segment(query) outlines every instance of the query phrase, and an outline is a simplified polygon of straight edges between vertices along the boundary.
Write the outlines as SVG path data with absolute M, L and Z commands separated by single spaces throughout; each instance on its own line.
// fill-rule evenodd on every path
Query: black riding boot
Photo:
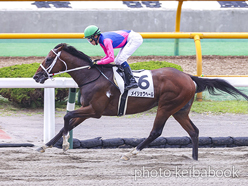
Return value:
M 129 90 L 133 88 L 138 88 L 138 85 L 134 77 L 130 67 L 129 66 L 129 65 L 125 67 L 124 70 L 125 75 L 127 79 L 127 80 L 126 84 L 127 83 L 125 87 L 125 90 Z

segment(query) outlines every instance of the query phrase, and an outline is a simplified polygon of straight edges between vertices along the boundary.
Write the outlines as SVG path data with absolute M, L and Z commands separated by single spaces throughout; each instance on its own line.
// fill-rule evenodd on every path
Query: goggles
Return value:
M 92 45 L 94 44 L 92 44 L 93 38 L 92 37 L 90 38 L 86 38 L 88 42 Z
M 91 38 L 87 38 L 88 42 L 90 42 L 90 44 L 93 40 L 92 36 Z

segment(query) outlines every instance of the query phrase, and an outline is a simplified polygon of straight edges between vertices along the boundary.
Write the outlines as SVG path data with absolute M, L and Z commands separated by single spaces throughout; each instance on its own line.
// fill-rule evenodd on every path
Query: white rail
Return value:
M 34 79 L 30 78 L 0 78 L 0 88 L 44 88 L 44 120 L 43 135 L 43 139 L 44 143 L 46 143 L 55 136 L 55 88 L 78 88 L 78 86 L 75 81 L 71 78 L 54 78 L 54 80 L 53 81 L 49 79 L 43 84 L 36 83 Z
M 51 80 L 49 79 L 43 84 L 36 83 L 34 79 L 30 78 L 0 78 L 0 88 L 78 88 L 78 86 L 75 81 L 71 78 L 54 78 L 54 80 Z

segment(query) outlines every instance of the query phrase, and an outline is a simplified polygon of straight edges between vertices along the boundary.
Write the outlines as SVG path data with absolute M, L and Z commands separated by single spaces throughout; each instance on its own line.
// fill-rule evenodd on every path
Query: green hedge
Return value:
M 175 68 L 181 71 L 183 71 L 182 67 L 179 65 L 163 61 L 162 62 L 160 61 L 150 61 L 146 62 L 139 62 L 130 64 L 131 69 L 134 70 L 141 70 L 139 69 L 152 70 L 166 67 L 170 67 Z
M 44 94 L 44 89 L 26 88 L 8 88 L 10 89 L 4 88 L 6 89 L 0 89 L 0 95 L 6 98 L 11 102 L 17 104 L 22 107 L 33 107 L 31 108 L 39 107 L 43 106 Z M 39 66 L 39 63 L 32 63 L 34 64 L 29 64 L 15 65 L 13 66 L 0 68 L 0 78 L 32 78 Z M 150 62 L 141 62 L 129 64 L 133 70 L 145 69 L 149 70 L 161 68 L 166 67 L 172 67 L 182 71 L 182 70 L 181 66 L 174 64 L 166 62 L 152 61 L 148 61 Z M 58 88 L 56 89 L 55 90 L 55 97 L 56 101 L 61 101 L 65 100 L 68 96 L 68 89 Z M 70 77 L 69 74 L 65 73 L 66 74 L 61 74 L 54 77 Z

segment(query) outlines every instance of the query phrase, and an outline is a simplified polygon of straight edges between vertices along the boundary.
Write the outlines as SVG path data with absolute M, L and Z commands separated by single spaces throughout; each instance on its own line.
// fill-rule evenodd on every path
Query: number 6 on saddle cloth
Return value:
M 124 73 L 121 68 L 113 67 L 114 79 L 114 81 L 119 88 L 121 93 L 119 100 L 118 109 L 118 116 L 126 115 L 125 114 L 127 105 L 126 104 L 129 96 L 134 97 L 153 98 L 154 98 L 154 87 L 153 82 L 152 75 L 150 70 L 143 70 L 133 71 L 133 72 L 135 79 L 138 83 L 138 88 L 131 89 L 127 91 L 126 90 L 124 91 L 125 86 L 125 82 L 128 81 L 125 77 Z

